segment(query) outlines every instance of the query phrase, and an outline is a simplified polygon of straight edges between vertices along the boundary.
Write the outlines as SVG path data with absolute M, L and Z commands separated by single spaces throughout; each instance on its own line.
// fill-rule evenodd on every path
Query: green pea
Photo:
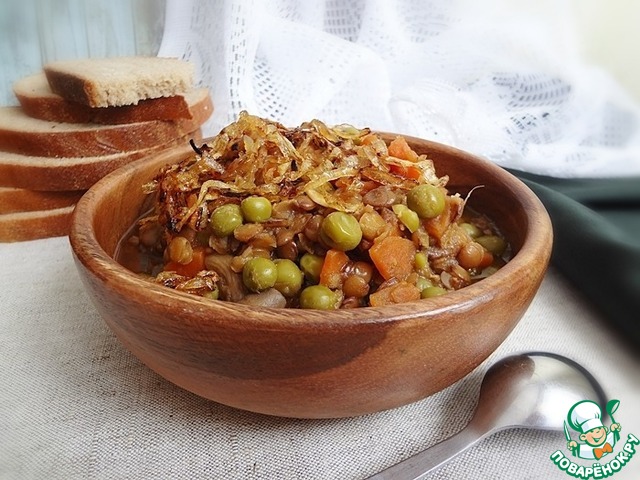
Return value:
M 214 290 L 206 292 L 203 295 L 203 297 L 210 299 L 216 300 L 219 299 L 219 289 L 216 287 Z
M 362 238 L 362 231 L 358 220 L 352 215 L 338 211 L 331 213 L 324 218 L 321 225 L 321 239 L 331 248 L 344 251 L 352 250 L 358 246 Z
M 403 204 L 397 204 L 392 206 L 392 209 L 398 218 L 406 227 L 411 233 L 415 232 L 420 226 L 420 221 L 417 213 L 409 208 Z
M 243 218 L 240 206 L 233 204 L 225 204 L 215 209 L 210 218 L 210 227 L 214 235 L 218 237 L 224 237 L 232 234 L 235 229 L 243 223 Z
M 318 284 L 320 278 L 320 274 L 324 261 L 323 257 L 307 253 L 300 258 L 300 267 L 305 277 L 309 282 Z
M 299 300 L 300 302 L 300 307 L 304 309 L 319 309 L 326 310 L 338 308 L 338 296 L 330 289 L 323 285 L 313 285 L 305 288 L 300 294 Z
M 434 218 L 441 214 L 444 210 L 446 201 L 445 196 L 441 188 L 430 184 L 424 184 L 413 188 L 407 195 L 407 206 L 416 213 L 421 218 L 425 219 Z
M 482 231 L 477 226 L 467 222 L 464 222 L 460 224 L 460 226 L 471 238 L 476 238 L 482 235 Z
M 260 257 L 255 257 L 247 261 L 243 267 L 242 276 L 244 285 L 251 291 L 257 292 L 265 290 L 274 286 L 277 280 L 278 275 L 276 263 L 266 258 Z
M 428 287 L 427 287 L 421 291 L 421 298 L 430 298 L 442 295 L 448 292 L 447 291 L 447 290 L 441 287 L 435 286 L 430 286 Z
M 421 272 L 422 271 L 429 266 L 428 263 L 428 259 L 427 255 L 423 252 L 417 252 L 414 258 L 414 262 L 415 268 L 417 272 Z
M 432 283 L 427 279 L 423 277 L 419 276 L 416 280 L 416 286 L 421 292 L 426 289 L 432 286 Z
M 484 235 L 476 238 L 475 237 L 475 241 L 480 244 L 495 256 L 501 256 L 505 251 L 507 247 L 505 240 L 500 237 L 496 235 Z
M 277 268 L 277 279 L 274 288 L 276 289 L 286 297 L 292 297 L 300 291 L 303 281 L 303 274 L 295 263 L 288 259 L 279 259 L 274 261 Z
M 242 213 L 245 219 L 250 222 L 260 223 L 266 221 L 271 217 L 272 211 L 272 207 L 271 203 L 267 198 L 255 196 L 246 198 L 241 203 L 241 207 Z

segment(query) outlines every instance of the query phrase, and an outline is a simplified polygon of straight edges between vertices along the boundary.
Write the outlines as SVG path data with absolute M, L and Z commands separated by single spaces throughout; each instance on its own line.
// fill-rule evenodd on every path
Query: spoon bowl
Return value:
M 482 382 L 478 404 L 474 416 L 468 425 L 457 434 L 371 477 L 370 480 L 415 480 L 434 470 L 455 456 L 491 434 L 509 428 L 528 428 L 546 430 L 562 430 L 567 413 L 574 404 L 582 400 L 592 400 L 602 406 L 606 405 L 606 397 L 602 388 L 595 378 L 583 367 L 568 358 L 555 354 L 543 352 L 530 352 L 504 358 L 489 368 Z
M 507 428 L 522 427 L 546 430 L 560 430 L 571 406 L 581 400 L 593 400 L 601 405 L 605 404 L 604 392 L 596 380 L 586 369 L 570 359 L 556 354 L 541 352 L 530 353 L 506 357 L 489 368 L 482 383 L 479 401 L 474 418 L 477 427 L 485 426 L 490 428 L 492 432 Z

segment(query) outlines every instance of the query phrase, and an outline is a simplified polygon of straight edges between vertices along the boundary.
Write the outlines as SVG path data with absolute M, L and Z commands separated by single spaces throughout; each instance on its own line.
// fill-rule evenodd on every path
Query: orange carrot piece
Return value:
M 424 220 L 423 223 L 425 229 L 430 236 L 440 240 L 446 231 L 450 224 L 450 219 L 449 212 L 446 208 L 445 211 L 436 217 L 434 218 Z
M 391 172 L 395 174 L 403 177 L 408 179 L 412 179 L 416 180 L 421 178 L 422 173 L 420 169 L 416 167 L 412 166 L 407 166 L 395 164 L 390 164 L 389 167 Z
M 428 234 L 440 241 L 440 240 L 446 231 L 457 216 L 462 206 L 463 201 L 460 197 L 450 196 L 446 196 L 445 202 L 446 200 L 445 208 L 441 214 L 434 218 L 424 220 L 423 224 Z
M 404 281 L 398 283 L 377 291 L 370 295 L 369 301 L 371 306 L 381 306 L 412 301 L 420 299 L 420 290 L 414 285 Z
M 362 145 L 368 145 L 374 142 L 378 137 L 377 135 L 373 133 L 369 133 L 363 137 L 361 141 Z
M 403 237 L 395 236 L 386 236 L 386 237 L 374 243 L 369 250 L 369 254 L 374 265 L 385 280 L 393 278 L 403 279 L 413 272 L 416 248 L 412 241 Z
M 388 152 L 390 156 L 400 159 L 415 162 L 418 160 L 418 155 L 408 144 L 404 137 L 398 136 L 388 145 Z M 389 164 L 390 172 L 408 179 L 419 179 L 422 173 L 420 169 L 416 167 L 394 164 Z
M 165 271 L 174 271 L 179 275 L 185 276 L 191 278 L 196 276 L 196 274 L 205 269 L 205 249 L 202 247 L 195 247 L 193 250 L 193 259 L 187 264 L 180 264 L 180 263 L 171 261 L 166 264 L 164 268 Z
M 389 155 L 397 158 L 412 161 L 417 161 L 418 157 L 417 153 L 410 147 L 404 137 L 398 136 L 390 143 L 388 147 L 388 151 Z
M 335 249 L 331 249 L 327 251 L 320 274 L 320 278 L 319 283 L 333 289 L 338 288 L 342 285 L 342 272 L 350 260 L 345 252 Z

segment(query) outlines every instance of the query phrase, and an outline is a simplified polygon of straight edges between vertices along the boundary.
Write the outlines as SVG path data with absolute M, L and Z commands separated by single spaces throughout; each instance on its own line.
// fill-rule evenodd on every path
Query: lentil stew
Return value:
M 208 143 L 194 148 L 193 156 L 163 168 L 152 182 L 143 186 L 154 204 L 121 242 L 116 257 L 122 265 L 168 287 L 209 298 L 261 306 L 328 309 L 380 306 L 427 298 L 465 287 L 495 272 L 509 260 L 510 247 L 490 218 L 469 208 L 461 194 L 447 191 L 448 176 L 439 177 L 429 156 L 415 152 L 400 135 L 388 144 L 372 130 L 345 125 L 330 127 L 315 119 L 290 130 L 278 123 L 243 113 Z

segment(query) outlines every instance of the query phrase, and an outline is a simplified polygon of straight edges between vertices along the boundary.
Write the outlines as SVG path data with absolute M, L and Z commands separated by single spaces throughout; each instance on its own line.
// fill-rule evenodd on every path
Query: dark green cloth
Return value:
M 640 177 L 595 179 L 562 179 L 509 170 L 533 190 L 542 201 L 550 215 L 554 230 L 554 247 L 551 261 L 586 297 L 603 315 L 606 321 L 637 349 L 640 345 Z

